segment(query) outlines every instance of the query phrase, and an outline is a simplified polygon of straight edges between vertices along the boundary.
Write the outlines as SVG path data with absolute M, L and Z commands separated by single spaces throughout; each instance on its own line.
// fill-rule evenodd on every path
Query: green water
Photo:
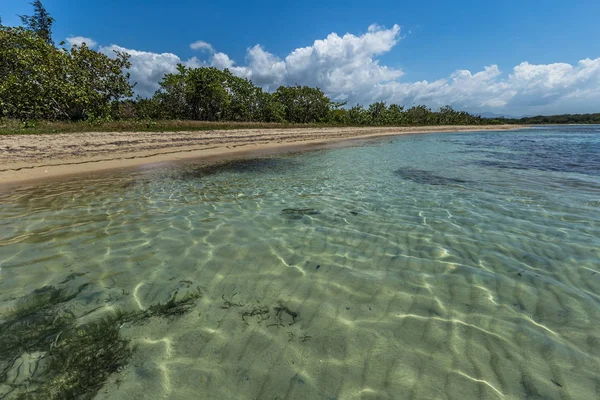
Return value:
M 85 398 L 114 399 L 600 399 L 600 127 L 538 128 L 526 131 L 416 135 L 374 141 L 358 146 L 234 161 L 218 165 L 166 165 L 124 172 L 89 176 L 0 191 L 0 321 L 8 333 L 23 317 L 15 313 L 31 296 L 62 289 L 72 295 L 36 313 L 36 324 L 70 314 L 69 324 L 42 337 L 35 345 L 6 349 L 0 336 L 0 397 L 17 398 L 47 379 L 51 352 L 73 343 L 78 327 L 106 317 L 112 310 L 146 314 L 152 307 L 199 292 L 185 313 L 113 324 L 119 337 L 128 340 L 133 352 L 96 387 L 84 389 Z

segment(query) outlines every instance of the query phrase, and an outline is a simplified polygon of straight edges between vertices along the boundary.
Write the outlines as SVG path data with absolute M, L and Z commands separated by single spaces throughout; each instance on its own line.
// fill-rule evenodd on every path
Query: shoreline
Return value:
M 89 173 L 100 172 L 153 165 L 163 163 L 201 161 L 217 161 L 223 159 L 269 155 L 279 153 L 341 146 L 367 140 L 411 134 L 519 130 L 527 127 L 522 125 L 490 125 L 486 126 L 435 126 L 413 127 L 370 127 L 267 129 L 249 129 L 188 132 L 98 132 L 45 135 L 18 135 L 0 136 L 0 188 L 25 184 L 33 184 L 43 181 Z

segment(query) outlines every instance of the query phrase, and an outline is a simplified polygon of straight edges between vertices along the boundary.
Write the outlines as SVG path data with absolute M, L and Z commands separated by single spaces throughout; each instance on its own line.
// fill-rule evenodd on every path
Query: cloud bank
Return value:
M 387 28 L 372 24 L 365 33 L 358 35 L 347 33 L 341 36 L 334 33 L 305 47 L 295 49 L 282 58 L 269 52 L 261 44 L 248 48 L 244 64 L 238 64 L 225 53 L 216 51 L 211 44 L 201 41 L 190 44 L 190 48 L 207 52 L 209 57 L 201 62 L 195 57 L 185 60 L 172 53 L 154 53 L 125 48 L 115 45 L 100 47 L 100 51 L 110 55 L 114 49 L 131 54 L 131 79 L 137 82 L 136 91 L 142 96 L 151 96 L 158 87 L 158 83 L 165 73 L 173 72 L 178 63 L 196 67 L 201 65 L 228 68 L 238 76 L 250 79 L 267 90 L 274 90 L 280 85 L 300 84 L 319 87 L 335 101 L 347 101 L 351 105 L 358 103 L 367 105 L 377 100 L 404 105 L 425 104 L 433 108 L 448 104 L 456 108 L 477 112 L 489 111 L 518 114 L 600 111 L 600 58 L 582 60 L 574 65 L 563 63 L 537 65 L 523 62 L 504 74 L 497 65 L 484 66 L 481 71 L 459 70 L 435 81 L 403 82 L 403 70 L 381 65 L 378 57 L 391 51 L 402 39 L 399 25 Z

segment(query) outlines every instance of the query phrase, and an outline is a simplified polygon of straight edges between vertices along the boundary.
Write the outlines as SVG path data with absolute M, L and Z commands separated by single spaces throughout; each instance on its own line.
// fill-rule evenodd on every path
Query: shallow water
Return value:
M 521 131 L 417 135 L 378 140 L 359 146 L 228 162 L 217 166 L 175 165 L 59 181 L 0 192 L 0 322 L 8 317 L 22 298 L 45 286 L 72 290 L 75 296 L 61 304 L 83 324 L 115 310 L 140 311 L 194 290 L 202 294 L 189 312 L 170 318 L 152 318 L 142 324 L 123 323 L 118 332 L 136 348 L 127 364 L 111 375 L 95 396 L 99 399 L 352 399 L 356 398 L 435 399 L 600 399 L 600 127 L 563 127 Z M 24 354 L 17 360 L 0 348 L 0 395 L 16 396 L 33 379 L 44 379 L 44 365 L 23 371 Z M 62 337 L 54 335 L 48 344 L 60 346 Z M 44 360 L 44 351 L 26 359 Z

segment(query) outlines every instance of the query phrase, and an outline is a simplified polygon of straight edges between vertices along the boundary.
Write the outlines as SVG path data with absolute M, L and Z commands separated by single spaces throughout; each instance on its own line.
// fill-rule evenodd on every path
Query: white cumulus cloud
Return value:
M 159 87 L 158 83 L 165 73 L 174 72 L 178 63 L 190 66 L 212 66 L 223 69 L 227 68 L 238 76 L 250 79 L 256 84 L 268 90 L 275 90 L 278 86 L 299 84 L 319 87 L 334 100 L 367 105 L 375 101 L 384 101 L 403 105 L 424 104 L 434 108 L 448 104 L 456 108 L 477 112 L 489 111 L 519 115 L 537 113 L 582 112 L 600 111 L 600 58 L 582 60 L 573 65 L 567 63 L 535 64 L 524 62 L 505 72 L 496 65 L 485 66 L 479 71 L 459 70 L 433 81 L 403 81 L 403 70 L 380 64 L 379 57 L 391 51 L 402 39 L 398 25 L 388 28 L 372 24 L 365 33 L 359 34 L 348 33 L 341 35 L 334 33 L 305 47 L 298 48 L 281 57 L 271 53 L 259 44 L 247 49 L 244 62 L 238 64 L 225 53 L 216 51 L 209 43 L 198 41 L 190 45 L 191 49 L 208 51 L 208 61 L 201 61 L 194 57 L 184 60 L 172 53 L 156 53 L 123 48 L 116 45 L 101 47 L 100 51 L 110 55 L 114 49 L 131 54 L 131 80 L 138 82 L 135 91 L 142 96 L 150 96 Z
M 99 51 L 109 56 L 113 56 L 115 51 L 126 53 L 130 55 L 131 67 L 129 71 L 131 75 L 131 80 L 137 83 L 135 89 L 136 94 L 145 97 L 151 97 L 159 87 L 159 83 L 166 74 L 175 72 L 177 64 L 183 64 L 190 67 L 198 67 L 204 64 L 195 57 L 184 61 L 174 54 L 170 53 L 157 53 L 128 49 L 112 44 L 114 45 L 100 47 Z
M 94 48 L 97 44 L 97 42 L 90 38 L 85 37 L 81 36 L 70 36 L 65 39 L 66 44 L 67 43 L 71 46 L 75 45 L 80 46 L 84 43 L 90 48 Z
M 466 70 L 458 71 L 448 77 L 432 82 L 392 82 L 377 85 L 375 91 L 370 98 L 405 104 L 426 104 L 434 107 L 449 104 L 459 108 L 477 112 L 490 110 L 511 113 L 517 115 L 541 113 L 596 112 L 600 109 L 600 58 L 580 60 L 575 66 L 566 63 L 544 64 L 532 64 L 524 62 L 514 67 L 508 75 L 503 74 L 496 65 L 486 67 L 481 71 L 474 73 Z
M 340 36 L 336 33 L 329 34 L 325 39 L 317 40 L 310 46 L 296 49 L 282 59 L 268 52 L 260 44 L 247 49 L 246 65 L 238 66 L 223 53 L 216 53 L 211 64 L 217 67 L 226 67 L 236 74 L 250 79 L 256 84 L 272 90 L 281 85 L 292 85 L 296 83 L 312 86 L 317 86 L 337 99 L 344 100 L 352 98 L 359 98 L 360 94 L 371 88 L 374 84 L 394 80 L 403 75 L 401 70 L 380 66 L 376 56 L 390 51 L 400 40 L 400 27 L 396 24 L 390 29 L 371 24 L 366 33 L 357 36 L 349 33 Z
M 194 50 L 203 50 L 208 51 L 212 53 L 214 52 L 213 46 L 210 44 L 204 41 L 200 40 L 190 44 L 190 48 Z

